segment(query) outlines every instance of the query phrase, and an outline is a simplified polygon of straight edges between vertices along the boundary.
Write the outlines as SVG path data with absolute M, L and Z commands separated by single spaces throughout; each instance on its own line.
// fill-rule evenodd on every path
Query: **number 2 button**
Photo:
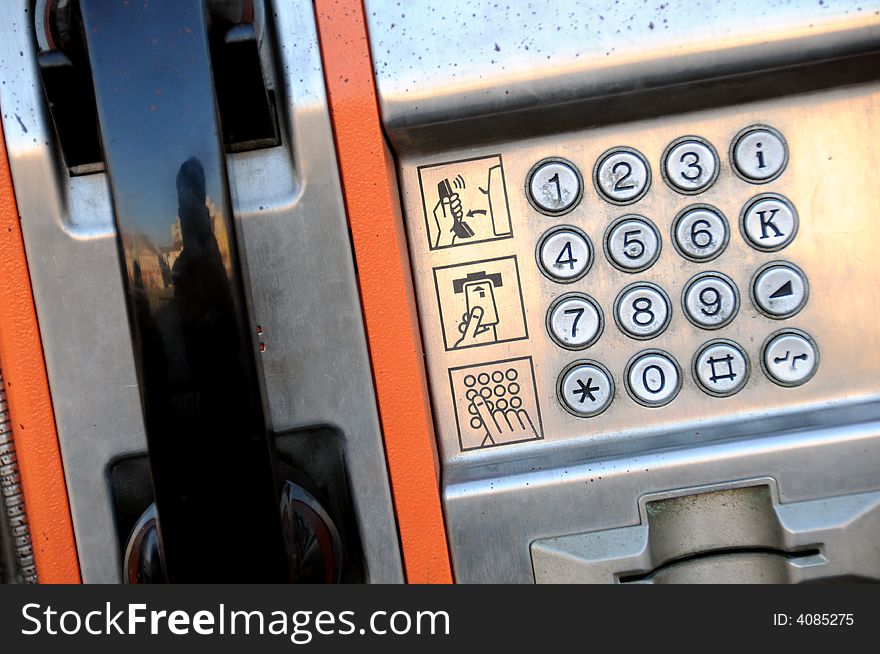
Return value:
M 570 283 L 582 278 L 589 270 L 592 264 L 593 256 L 592 244 L 586 234 L 577 228 L 569 226 L 565 226 L 552 229 L 545 233 L 539 241 L 537 251 L 537 261 L 543 273 L 554 281 L 562 283 Z
M 594 170 L 594 182 L 601 195 L 609 202 L 616 204 L 630 204 L 642 198 L 649 189 L 651 180 L 650 168 L 645 159 L 639 152 L 630 148 L 618 147 L 605 152 L 599 159 Z
M 622 290 L 615 302 L 614 308 L 616 321 L 621 330 L 629 336 L 639 340 L 644 340 L 655 337 L 665 329 L 669 322 L 671 315 L 671 307 L 669 298 L 661 288 L 653 284 L 641 282 L 631 285 Z

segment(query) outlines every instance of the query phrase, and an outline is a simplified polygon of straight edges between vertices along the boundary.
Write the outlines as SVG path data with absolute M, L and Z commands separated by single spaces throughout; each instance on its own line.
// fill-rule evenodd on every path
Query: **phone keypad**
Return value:
M 669 236 L 677 256 L 697 264 L 718 260 L 730 244 L 732 230 L 723 210 L 710 204 L 690 204 L 680 209 L 672 221 Z M 719 330 L 731 324 L 740 312 L 740 290 L 719 264 L 719 270 L 705 270 L 694 275 L 680 288 L 681 310 L 689 322 L 698 330 Z M 648 274 L 660 256 L 664 238 L 652 219 L 632 212 L 613 219 L 604 230 L 602 246 L 606 260 L 621 274 Z M 614 299 L 612 314 L 618 330 L 635 341 L 651 341 L 667 330 L 674 310 L 668 291 L 652 281 L 639 280 L 623 286 Z M 741 237 L 752 249 L 763 252 L 776 252 L 792 243 L 798 231 L 798 214 L 791 200 L 777 193 L 764 193 L 753 197 L 738 209 Z M 752 368 L 744 347 L 731 339 L 717 338 L 704 342 L 694 354 L 689 368 L 695 386 L 710 396 L 721 398 L 736 394 L 747 385 Z M 709 189 L 718 177 L 721 165 L 715 147 L 702 137 L 686 136 L 671 141 L 663 153 L 659 165 L 666 184 L 679 195 L 696 195 Z M 622 373 L 623 385 L 632 400 L 645 407 L 661 407 L 673 402 L 685 382 L 679 362 L 665 350 L 651 349 L 634 353 Z M 796 315 L 808 302 L 809 284 L 803 270 L 788 261 L 775 261 L 758 268 L 750 281 L 748 295 L 754 307 L 766 317 L 782 320 Z M 598 347 L 604 328 L 603 308 L 593 297 L 577 291 L 557 297 L 547 309 L 546 329 L 556 346 L 573 351 Z M 594 166 L 594 182 L 599 198 L 613 205 L 633 204 L 645 196 L 650 186 L 650 165 L 642 153 L 622 145 L 603 152 Z M 759 185 L 777 178 L 787 166 L 788 152 L 784 137 L 773 128 L 759 125 L 741 130 L 730 145 L 731 166 L 742 180 Z M 558 374 L 558 402 L 571 414 L 585 418 L 598 416 L 614 399 L 614 375 L 598 361 L 579 360 L 568 365 Z M 797 386 L 811 379 L 818 365 L 818 347 L 809 335 L 793 328 L 769 336 L 761 349 L 761 367 L 767 378 L 779 386 Z M 543 273 L 554 282 L 567 283 L 584 279 L 593 263 L 593 249 L 588 235 L 578 227 L 567 225 L 549 229 L 538 242 L 537 261 Z M 547 161 L 535 165 L 526 189 L 534 188 L 534 175 Z M 567 161 L 579 178 L 575 164 Z

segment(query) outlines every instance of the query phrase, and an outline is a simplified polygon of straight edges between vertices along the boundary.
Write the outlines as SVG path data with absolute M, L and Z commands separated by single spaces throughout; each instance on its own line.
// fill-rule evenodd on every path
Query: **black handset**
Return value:
M 463 210 L 459 206 L 457 211 L 453 210 L 453 217 L 454 221 L 451 229 L 458 238 L 469 238 L 474 236 L 474 232 L 470 226 L 463 221 Z M 448 203 L 455 194 L 448 178 L 438 183 L 438 194 L 442 204 Z

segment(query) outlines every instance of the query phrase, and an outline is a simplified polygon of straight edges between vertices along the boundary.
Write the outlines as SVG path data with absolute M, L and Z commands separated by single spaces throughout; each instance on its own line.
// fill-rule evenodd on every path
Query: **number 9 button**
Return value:
M 717 272 L 700 273 L 692 278 L 686 285 L 682 295 L 682 305 L 688 319 L 697 326 L 707 329 L 716 329 L 724 326 L 733 320 L 738 310 L 739 305 L 738 294 L 735 284 L 729 277 Z
M 622 331 L 631 337 L 640 340 L 644 340 L 655 337 L 665 329 L 669 322 L 671 315 L 671 306 L 668 296 L 660 287 L 653 284 L 643 282 L 630 285 L 622 290 L 615 301 L 614 309 L 616 322 Z
M 604 318 L 598 304 L 591 297 L 578 293 L 572 293 L 563 296 L 554 301 L 549 308 L 547 316 L 547 328 L 552 339 L 561 347 L 574 350 L 588 347 L 598 340 L 604 326 Z
M 625 272 L 638 272 L 648 268 L 658 259 L 661 249 L 661 239 L 659 231 L 651 222 L 641 216 L 629 215 L 618 219 L 611 224 L 606 232 L 604 247 L 607 256 L 612 265 Z
M 729 242 L 729 230 L 727 221 L 720 211 L 707 205 L 695 205 L 682 210 L 674 220 L 672 230 L 672 237 L 675 247 L 681 255 L 694 261 L 701 262 L 708 261 L 715 258 L 721 254 Z

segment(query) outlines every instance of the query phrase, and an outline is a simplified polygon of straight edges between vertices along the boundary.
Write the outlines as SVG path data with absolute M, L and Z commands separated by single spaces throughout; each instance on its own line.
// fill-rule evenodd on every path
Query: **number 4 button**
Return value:
M 552 229 L 545 233 L 539 240 L 536 255 L 538 264 L 543 273 L 552 280 L 561 283 L 571 283 L 583 277 L 589 270 L 593 261 L 593 250 L 591 242 L 585 233 L 573 226 L 565 226 Z

